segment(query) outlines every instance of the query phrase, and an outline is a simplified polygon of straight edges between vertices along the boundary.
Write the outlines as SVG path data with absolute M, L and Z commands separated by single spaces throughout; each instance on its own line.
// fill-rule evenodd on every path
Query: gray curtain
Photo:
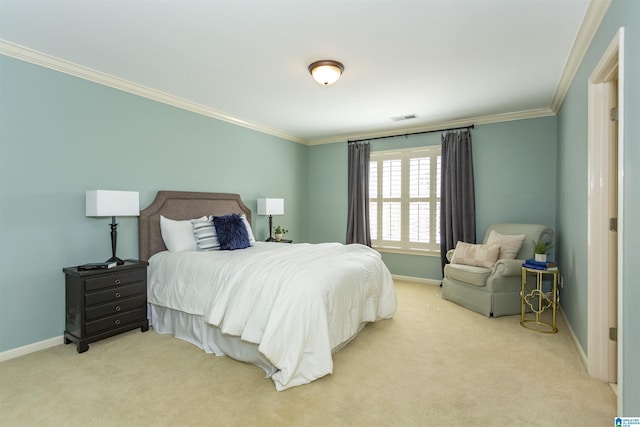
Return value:
M 441 261 L 443 270 L 447 261 L 446 256 L 447 251 L 454 248 L 458 241 L 463 241 L 469 243 L 476 243 L 476 226 L 474 181 L 472 147 L 470 129 L 461 131 L 448 132 L 442 136 L 441 181 L 440 231 L 441 245 Z
M 357 243 L 371 246 L 371 238 L 369 224 L 369 170 L 370 146 L 368 142 L 348 142 L 348 214 L 346 244 Z

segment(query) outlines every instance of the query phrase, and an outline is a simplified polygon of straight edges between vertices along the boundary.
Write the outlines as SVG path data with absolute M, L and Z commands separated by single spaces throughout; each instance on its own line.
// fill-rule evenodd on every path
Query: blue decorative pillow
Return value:
M 242 218 L 239 214 L 232 214 L 218 217 L 214 217 L 213 220 L 221 250 L 230 250 L 243 249 L 250 246 L 250 242 L 246 227 Z

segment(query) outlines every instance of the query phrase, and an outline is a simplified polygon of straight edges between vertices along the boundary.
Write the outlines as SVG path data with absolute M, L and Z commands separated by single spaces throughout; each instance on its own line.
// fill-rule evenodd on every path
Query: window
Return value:
M 370 202 L 370 227 L 372 244 L 375 248 L 402 251 L 440 251 L 440 226 L 439 222 L 440 194 L 441 146 L 372 152 L 370 156 L 369 194 Z

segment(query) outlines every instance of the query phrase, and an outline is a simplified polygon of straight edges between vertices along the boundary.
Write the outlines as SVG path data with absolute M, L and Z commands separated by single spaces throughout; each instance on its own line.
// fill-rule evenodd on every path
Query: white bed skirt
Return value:
M 239 361 L 253 364 L 263 369 L 269 379 L 278 369 L 263 355 L 258 350 L 258 344 L 250 343 L 235 336 L 224 334 L 215 326 L 206 323 L 203 316 L 190 314 L 148 303 L 148 316 L 150 324 L 157 333 L 170 334 L 177 338 L 188 342 L 200 348 L 206 352 L 221 356 L 228 356 Z M 364 322 L 359 325 L 358 331 L 350 338 L 332 349 L 332 354 L 346 346 L 365 327 L 368 322 Z
M 224 334 L 215 326 L 205 323 L 203 316 L 193 315 L 148 303 L 149 320 L 155 331 L 159 333 L 168 333 L 178 338 L 197 346 L 208 353 L 212 353 L 218 356 L 227 356 L 240 361 L 253 364 L 263 369 L 267 377 L 271 377 L 277 370 L 258 350 L 259 345 L 243 341 L 239 337 Z

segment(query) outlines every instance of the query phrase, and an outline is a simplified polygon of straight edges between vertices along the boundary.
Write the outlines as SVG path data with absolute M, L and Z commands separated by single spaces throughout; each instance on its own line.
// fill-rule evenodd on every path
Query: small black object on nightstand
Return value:
M 90 343 L 140 327 L 142 332 L 148 331 L 149 327 L 147 316 L 147 261 L 127 260 L 123 264 L 112 268 L 82 271 L 75 267 L 69 267 L 62 269 L 66 276 L 66 314 L 64 338 L 65 345 L 73 342 L 77 344 L 77 353 L 88 351 Z

